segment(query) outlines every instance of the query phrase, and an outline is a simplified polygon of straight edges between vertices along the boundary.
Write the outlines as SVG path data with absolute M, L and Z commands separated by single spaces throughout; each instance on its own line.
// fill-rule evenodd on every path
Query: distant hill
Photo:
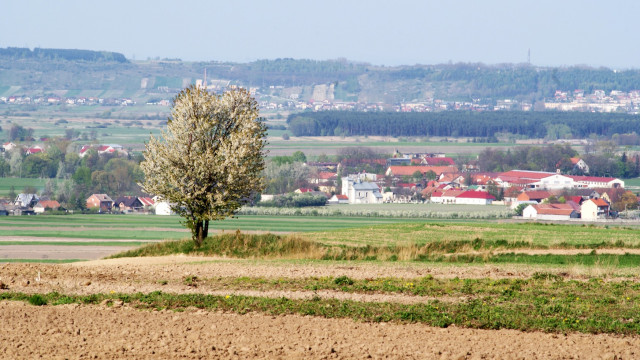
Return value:
M 71 49 L 54 49 L 36 48 L 32 50 L 25 48 L 9 47 L 7 48 L 0 48 L 0 57 L 15 59 L 28 59 L 51 60 L 83 61 L 100 62 L 115 62 L 124 63 L 128 62 L 124 55 L 116 52 L 98 51 Z
M 185 62 L 173 59 L 140 61 L 128 60 L 121 54 L 112 52 L 68 49 L 54 49 L 0 48 L 0 96 L 51 94 L 62 96 L 132 97 L 137 101 L 170 98 L 182 88 L 204 78 L 205 68 L 209 87 L 221 89 L 234 85 L 254 88 L 260 96 L 265 96 L 274 102 L 322 100 L 353 102 L 394 104 L 442 99 L 448 101 L 471 101 L 493 103 L 501 99 L 512 99 L 534 103 L 545 98 L 552 98 L 556 90 L 571 91 L 580 89 L 589 94 L 596 89 L 608 92 L 612 90 L 628 91 L 640 89 L 640 70 L 614 71 L 610 69 L 581 67 L 545 68 L 524 64 L 487 65 L 483 64 L 452 64 L 385 67 L 347 61 L 343 59 L 322 61 L 287 59 L 263 60 L 246 63 L 204 62 Z

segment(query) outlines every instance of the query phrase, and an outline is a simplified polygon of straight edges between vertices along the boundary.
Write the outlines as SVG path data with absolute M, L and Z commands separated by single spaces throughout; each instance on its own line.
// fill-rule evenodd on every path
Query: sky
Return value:
M 640 0 L 442 0 L 438 1 L 422 0 L 328 0 L 316 1 L 292 0 L 235 0 L 231 1 L 203 0 L 112 0 L 106 1 L 42 0 L 6 1 L 0 8 L 0 47 L 56 48 L 102 50 L 123 53 L 128 59 L 143 60 L 150 58 L 179 58 L 186 61 L 222 61 L 247 62 L 259 59 L 289 58 L 322 60 L 344 58 L 349 60 L 387 66 L 468 62 L 491 64 L 528 62 L 528 55 L 535 66 L 566 66 L 583 65 L 616 69 L 640 68 Z

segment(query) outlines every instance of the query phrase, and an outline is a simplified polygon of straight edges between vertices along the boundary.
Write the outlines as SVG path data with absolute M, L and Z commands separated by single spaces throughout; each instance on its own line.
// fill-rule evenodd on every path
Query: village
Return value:
M 501 172 L 479 171 L 476 159 L 460 163 L 442 153 L 409 153 L 397 151 L 390 158 L 346 159 L 339 162 L 305 161 L 303 165 L 307 169 L 308 177 L 292 194 L 318 196 L 323 200 L 318 205 L 338 206 L 352 204 L 385 204 L 402 203 L 458 205 L 477 205 L 480 212 L 483 206 L 500 206 L 512 210 L 514 215 L 533 220 L 570 220 L 591 221 L 612 219 L 638 208 L 638 197 L 630 191 L 626 190 L 624 181 L 619 178 L 588 176 L 589 166 L 580 157 L 571 158 L 571 174 L 563 174 L 559 169 L 555 172 L 516 170 Z M 97 213 L 108 213 L 172 215 L 171 204 L 150 194 L 134 194 L 130 192 L 119 194 L 93 193 L 84 200 L 80 208 Z M 34 193 L 20 193 L 13 199 L 0 200 L 0 215 L 25 215 L 40 214 L 46 211 L 63 212 L 68 211 L 53 197 Z M 96 157 L 125 158 L 131 155 L 119 144 L 81 145 L 76 155 L 81 159 L 91 153 Z M 2 144 L 2 150 L 6 153 L 18 151 L 26 157 L 46 151 L 44 146 L 19 146 L 12 142 Z M 363 171 L 348 172 L 364 164 L 376 169 L 385 169 L 379 173 Z M 284 194 L 270 194 L 264 193 L 258 197 L 261 204 Z
M 515 170 L 499 173 L 473 172 L 473 165 L 461 171 L 452 158 L 439 154 L 401 154 L 403 156 L 387 159 L 387 172 L 381 175 L 365 173 L 351 174 L 341 178 L 340 193 L 334 195 L 328 200 L 328 204 L 364 204 L 387 203 L 432 203 L 454 205 L 506 206 L 525 219 L 544 220 L 563 220 L 580 219 L 584 221 L 615 218 L 619 213 L 613 210 L 612 204 L 625 210 L 637 208 L 638 198 L 630 191 L 624 189 L 624 181 L 616 178 L 579 175 L 566 175 L 549 172 Z M 332 191 L 337 184 L 337 173 L 319 172 L 315 181 L 321 191 Z M 588 166 L 581 158 L 571 158 L 573 165 L 588 173 Z M 326 169 L 329 165 L 339 167 L 339 164 L 311 163 L 308 165 Z M 311 189 L 297 189 L 301 194 Z M 416 181 L 422 178 L 430 180 Z
M 405 112 L 464 111 L 530 111 L 534 108 L 531 102 L 508 98 L 497 99 L 494 104 L 487 99 L 476 98 L 471 101 L 453 101 L 445 99 L 430 98 L 419 101 L 403 101 L 392 105 L 379 102 L 372 103 L 357 101 L 343 101 L 335 99 L 333 95 L 333 86 L 315 85 L 313 93 L 315 98 L 306 100 L 294 90 L 275 85 L 264 89 L 249 87 L 250 93 L 258 98 L 261 110 L 310 111 L 382 111 Z M 608 92 L 597 89 L 588 94 L 583 90 L 577 89 L 572 91 L 557 90 L 553 97 L 540 102 L 543 110 L 605 112 L 623 112 L 636 115 L 640 110 L 640 89 L 627 92 L 614 89 Z M 162 107 L 170 107 L 171 101 L 168 95 L 163 98 L 154 98 L 140 104 L 132 98 L 122 97 L 107 98 L 95 97 L 50 95 L 46 96 L 13 95 L 9 96 L 0 96 L 0 104 L 45 106 L 64 105 L 69 107 L 80 106 L 117 106 L 128 107 L 133 106 L 156 105 Z M 228 81 L 211 79 L 197 79 L 196 83 L 200 86 L 206 85 L 211 91 L 220 92 L 227 88 L 234 88 Z M 275 92 L 280 96 L 268 95 Z M 169 89 L 163 89 L 169 94 Z

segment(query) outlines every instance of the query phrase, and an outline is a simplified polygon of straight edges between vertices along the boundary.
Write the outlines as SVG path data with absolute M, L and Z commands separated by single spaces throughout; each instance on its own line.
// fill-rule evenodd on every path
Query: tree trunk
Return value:
M 195 222 L 195 234 L 194 241 L 197 248 L 199 248 L 208 235 L 209 220 L 199 220 Z

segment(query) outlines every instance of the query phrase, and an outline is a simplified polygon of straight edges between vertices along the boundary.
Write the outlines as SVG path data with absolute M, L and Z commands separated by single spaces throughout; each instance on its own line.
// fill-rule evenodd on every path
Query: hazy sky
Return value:
M 640 68 L 640 1 L 634 0 L 456 0 L 426 1 L 413 0 L 339 0 L 304 1 L 282 0 L 207 1 L 203 0 L 142 0 L 74 1 L 29 0 L 25 1 L 6 1 L 0 7 L 0 47 L 30 47 L 105 50 L 123 53 L 127 58 L 144 59 L 156 57 L 180 58 L 184 60 L 247 61 L 288 57 L 320 60 L 342 58 L 382 65 L 434 64 L 448 62 L 518 63 L 527 61 L 527 51 L 531 50 L 531 61 L 534 65 L 547 66 L 592 65 L 617 69 Z

